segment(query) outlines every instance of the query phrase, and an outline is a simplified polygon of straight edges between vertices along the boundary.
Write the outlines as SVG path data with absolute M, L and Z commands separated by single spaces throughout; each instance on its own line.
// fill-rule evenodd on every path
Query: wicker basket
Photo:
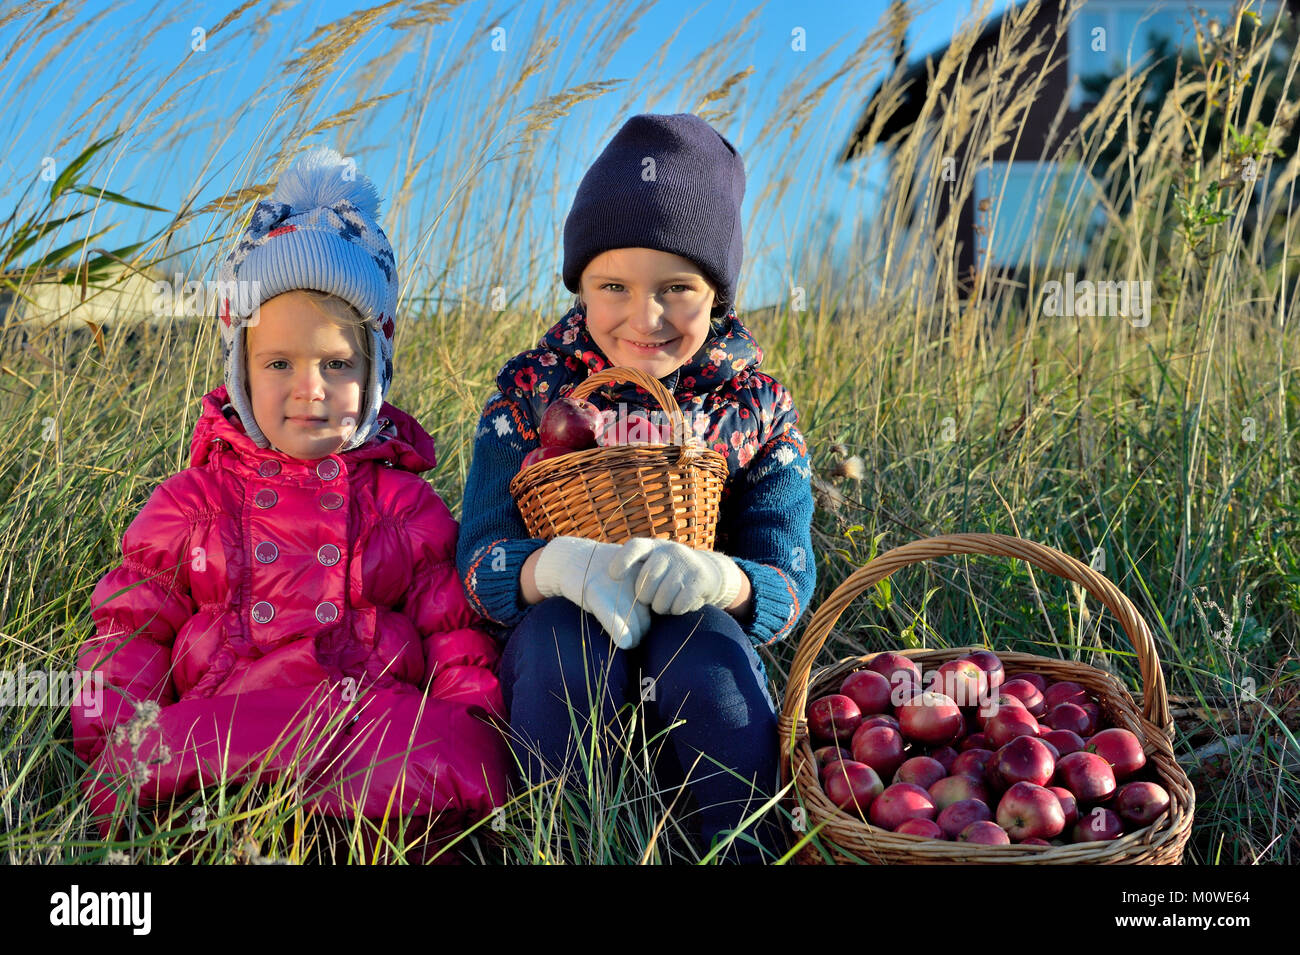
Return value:
M 793 782 L 791 807 L 800 807 L 809 832 L 822 828 L 798 853 L 799 863 L 852 862 L 899 864 L 1179 864 L 1191 829 L 1195 795 L 1186 775 L 1175 760 L 1170 741 L 1173 729 L 1164 680 L 1149 628 L 1128 599 L 1110 581 L 1082 563 L 1050 547 L 1011 536 L 984 534 L 961 534 L 918 540 L 883 553 L 850 575 L 817 610 L 806 627 L 795 656 L 779 723 L 783 782 Z M 847 674 L 864 666 L 875 654 L 846 659 L 820 671 L 810 683 L 811 666 L 846 606 L 859 595 L 903 567 L 934 558 L 965 554 L 1014 557 L 1080 585 L 1115 615 L 1135 649 L 1143 681 L 1142 711 L 1116 677 L 1086 664 L 1022 653 L 998 653 L 1008 671 L 1033 670 L 1053 680 L 1074 680 L 1096 696 L 1108 724 L 1130 730 L 1140 738 L 1149 765 L 1153 765 L 1171 799 L 1171 808 L 1150 826 L 1112 841 L 1054 847 L 972 845 L 894 833 L 874 827 L 832 803 L 821 788 L 805 715 L 808 700 L 836 690 Z M 952 649 L 900 651 L 926 668 L 962 657 L 976 647 Z
M 572 536 L 618 544 L 635 537 L 667 538 L 698 549 L 713 549 L 723 486 L 728 473 L 726 458 L 714 450 L 685 444 L 660 445 L 616 445 L 577 451 L 532 464 L 514 477 L 508 486 L 531 536 L 548 540 L 558 536 Z M 670 417 L 674 436 L 681 441 L 686 434 L 682 413 L 675 399 L 659 381 L 635 368 L 619 367 L 592 374 L 568 396 L 584 399 L 604 384 L 631 381 L 650 391 Z

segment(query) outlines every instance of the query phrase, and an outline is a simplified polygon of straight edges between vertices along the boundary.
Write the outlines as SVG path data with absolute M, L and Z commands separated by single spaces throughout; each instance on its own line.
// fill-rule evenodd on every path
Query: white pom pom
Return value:
M 357 173 L 354 162 L 344 160 L 336 150 L 326 147 L 317 147 L 307 152 L 282 174 L 271 198 L 289 205 L 296 213 L 323 206 L 331 206 L 344 199 L 348 200 L 372 220 L 377 220 L 380 200 L 374 186 L 368 178 Z

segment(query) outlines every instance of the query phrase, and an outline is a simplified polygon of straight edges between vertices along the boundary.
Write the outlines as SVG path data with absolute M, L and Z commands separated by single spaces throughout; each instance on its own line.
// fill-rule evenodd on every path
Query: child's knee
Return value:
M 591 615 L 563 597 L 551 597 L 536 605 L 517 626 L 509 639 L 503 656 L 501 669 L 502 683 L 510 704 L 524 683 L 532 687 L 570 687 L 575 697 L 584 694 L 578 688 L 589 683 L 616 686 L 625 683 L 621 667 L 611 660 L 612 648 L 609 638 Z
M 716 607 L 706 607 L 689 614 L 654 618 L 651 631 L 646 638 L 646 671 L 655 684 L 657 702 L 672 709 L 688 700 L 694 701 L 690 706 L 716 706 L 720 709 L 739 708 L 746 712 L 745 722 L 774 713 L 775 709 L 768 687 L 765 669 L 748 637 L 735 619 Z

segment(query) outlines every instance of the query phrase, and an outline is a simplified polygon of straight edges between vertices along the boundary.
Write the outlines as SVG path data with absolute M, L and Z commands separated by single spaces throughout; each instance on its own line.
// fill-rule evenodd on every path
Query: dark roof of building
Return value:
M 896 110 L 886 118 L 878 138 L 880 142 L 888 142 L 892 137 L 905 131 L 916 121 L 927 95 L 928 78 L 952 43 L 946 43 L 917 59 L 904 69 L 900 78 L 902 101 Z M 840 164 L 854 159 L 854 150 L 876 120 L 880 92 L 886 82 L 882 81 L 871 93 L 860 119 L 837 160 Z M 1026 6 L 1025 1 L 1011 6 L 985 20 L 967 58 L 976 57 L 995 42 L 1003 20 L 1007 15 Z M 1054 22 L 1060 7 L 1060 0 L 1041 0 L 1042 11 L 1051 12 Z M 1293 14 L 1300 13 L 1300 0 L 1283 0 Z M 901 56 L 896 61 L 895 70 L 901 66 Z M 1160 0 L 1152 0 L 1153 7 Z

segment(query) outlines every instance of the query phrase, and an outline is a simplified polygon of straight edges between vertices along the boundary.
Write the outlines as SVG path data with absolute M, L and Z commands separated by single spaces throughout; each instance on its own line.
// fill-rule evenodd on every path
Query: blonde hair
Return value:
M 308 297 L 316 307 L 327 314 L 341 325 L 357 328 L 362 353 L 368 365 L 373 361 L 371 336 L 368 332 L 369 326 L 365 319 L 350 302 L 334 294 L 321 292 L 313 289 L 296 290 Z

